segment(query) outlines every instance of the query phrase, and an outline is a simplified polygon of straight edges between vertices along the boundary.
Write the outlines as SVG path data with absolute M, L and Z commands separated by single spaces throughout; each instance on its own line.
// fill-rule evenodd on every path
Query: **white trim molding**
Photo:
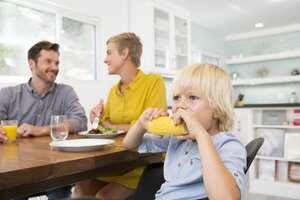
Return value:
M 233 41 L 237 40 L 248 39 L 258 37 L 268 36 L 273 35 L 287 33 L 291 32 L 295 32 L 300 31 L 300 24 L 294 24 L 292 25 L 291 25 L 279 27 L 267 29 L 262 30 L 258 31 L 249 32 L 236 34 L 224 36 L 224 41 Z

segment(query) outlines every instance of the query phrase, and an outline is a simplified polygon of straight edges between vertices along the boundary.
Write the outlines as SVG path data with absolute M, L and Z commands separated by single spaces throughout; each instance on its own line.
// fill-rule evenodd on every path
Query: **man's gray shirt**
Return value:
M 72 124 L 75 133 L 82 131 L 87 130 L 87 118 L 85 114 L 84 108 L 80 105 L 79 100 L 73 88 L 69 85 L 61 84 L 54 83 L 44 97 L 40 97 L 38 93 L 31 88 L 29 84 L 30 80 L 26 83 L 11 87 L 7 87 L 0 90 L 0 120 L 8 120 L 6 119 L 18 120 L 19 126 L 26 123 L 36 126 L 45 126 L 50 124 L 51 115 L 67 115 L 68 121 Z

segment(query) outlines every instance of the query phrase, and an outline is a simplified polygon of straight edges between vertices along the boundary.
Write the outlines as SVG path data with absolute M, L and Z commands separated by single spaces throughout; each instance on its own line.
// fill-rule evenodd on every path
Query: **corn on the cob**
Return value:
M 188 132 L 186 126 L 184 122 L 178 125 L 174 126 L 174 121 L 173 119 L 169 117 L 163 116 L 164 117 L 160 117 L 151 121 L 149 121 L 149 131 L 154 134 L 161 135 L 181 135 L 188 134 Z

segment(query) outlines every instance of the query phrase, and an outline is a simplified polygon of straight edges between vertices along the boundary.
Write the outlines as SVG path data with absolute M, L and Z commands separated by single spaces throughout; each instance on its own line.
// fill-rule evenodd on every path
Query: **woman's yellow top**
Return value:
M 167 110 L 166 95 L 166 91 L 165 86 L 163 80 L 161 76 L 157 74 L 145 74 L 140 70 L 135 78 L 130 84 L 126 86 L 125 93 L 123 96 L 120 91 L 121 79 L 119 83 L 112 87 L 109 93 L 105 106 L 105 114 L 102 121 L 107 121 L 113 124 L 129 124 L 132 126 L 138 119 L 143 112 L 148 108 L 161 108 Z M 118 176 L 110 176 L 104 177 L 99 179 L 106 182 L 117 182 L 122 184 L 130 188 L 135 189 L 139 180 L 139 178 L 145 167 L 145 166 L 135 169 L 122 175 Z

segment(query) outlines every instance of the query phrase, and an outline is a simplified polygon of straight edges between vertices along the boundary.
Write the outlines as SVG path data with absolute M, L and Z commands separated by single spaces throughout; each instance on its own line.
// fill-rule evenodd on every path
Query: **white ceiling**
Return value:
M 215 32 L 223 36 L 231 35 L 261 30 L 265 30 L 287 26 L 292 26 L 296 25 L 299 26 L 300 22 L 300 0 L 168 0 L 190 10 L 192 22 Z M 259 22 L 264 23 L 264 27 L 259 29 L 254 28 L 254 24 Z

